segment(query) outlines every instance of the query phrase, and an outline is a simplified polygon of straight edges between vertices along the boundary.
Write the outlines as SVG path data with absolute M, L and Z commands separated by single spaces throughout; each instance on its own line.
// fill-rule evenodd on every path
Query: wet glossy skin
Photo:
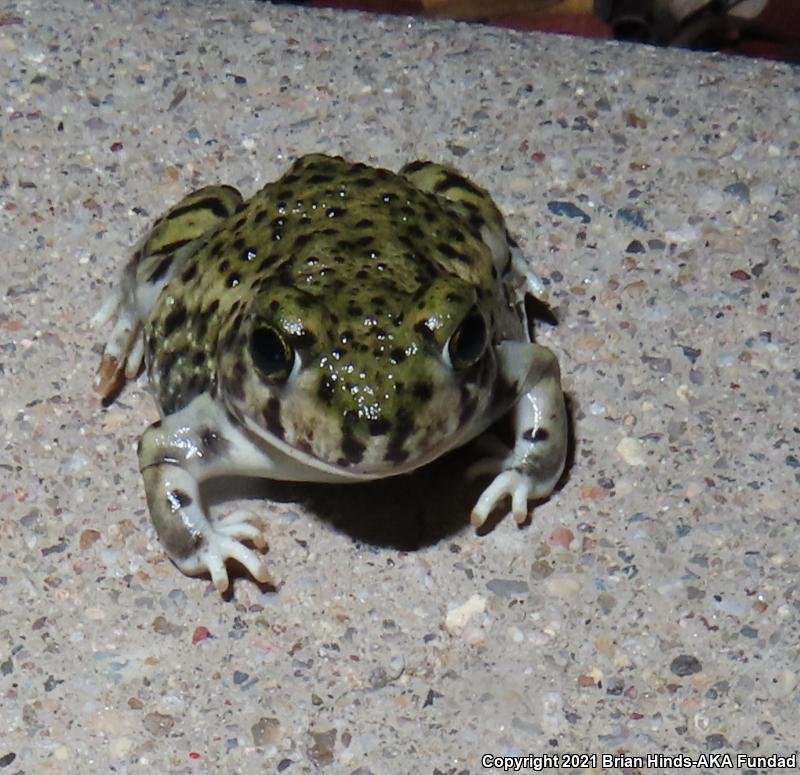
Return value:
M 263 543 L 253 515 L 236 514 L 212 526 L 198 500 L 198 481 L 233 472 L 291 480 L 356 481 L 405 473 L 476 437 L 501 415 L 516 407 L 517 442 L 515 448 L 477 465 L 476 472 L 496 475 L 477 505 L 472 518 L 477 525 L 509 494 L 516 518 L 527 518 L 527 499 L 548 495 L 563 468 L 566 429 L 557 362 L 549 351 L 529 341 L 523 296 L 543 289 L 507 236 L 502 218 L 488 194 L 451 168 L 424 162 L 409 163 L 399 174 L 316 154 L 299 159 L 285 176 L 245 201 L 232 187 L 212 186 L 190 195 L 165 214 L 138 248 L 102 318 L 117 315 L 100 370 L 98 390 L 110 394 L 122 374 L 135 375 L 144 353 L 149 379 L 164 419 L 144 434 L 139 455 L 153 521 L 172 559 L 188 574 L 209 571 L 219 589 L 227 588 L 226 559 L 234 556 L 259 580 L 267 577 L 261 556 L 239 542 Z

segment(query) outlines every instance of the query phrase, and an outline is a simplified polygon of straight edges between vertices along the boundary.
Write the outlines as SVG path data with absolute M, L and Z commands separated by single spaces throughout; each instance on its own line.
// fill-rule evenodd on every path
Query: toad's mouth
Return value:
M 312 445 L 299 441 L 295 443 L 285 437 L 271 432 L 248 417 L 244 419 L 249 431 L 270 448 L 267 453 L 280 473 L 276 478 L 293 481 L 363 482 L 408 473 L 427 464 L 471 440 L 489 425 L 489 417 L 485 424 L 459 428 L 455 432 L 432 439 L 426 444 L 412 449 L 400 448 L 393 450 L 387 459 L 387 444 L 374 441 L 364 444 L 352 439 L 337 446 L 333 447 L 325 454 L 320 454 Z M 357 456 L 354 445 L 359 445 Z

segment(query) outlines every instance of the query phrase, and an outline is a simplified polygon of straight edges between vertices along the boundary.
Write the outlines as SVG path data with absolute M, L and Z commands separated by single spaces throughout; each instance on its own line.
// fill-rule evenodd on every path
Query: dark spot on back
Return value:
M 269 267 L 275 263 L 279 260 L 279 255 L 276 253 L 271 253 L 262 259 L 259 264 L 259 269 L 262 270 Z
M 437 193 L 441 193 L 453 188 L 460 188 L 469 192 L 479 197 L 485 196 L 483 192 L 474 184 L 464 177 L 452 171 L 448 171 L 435 185 L 433 190 Z
M 161 260 L 156 268 L 148 278 L 148 283 L 156 283 L 165 276 L 173 261 L 174 257 L 173 255 L 168 255 Z M 184 244 L 189 240 L 184 240 L 183 243 Z
M 334 380 L 327 374 L 322 376 L 319 382 L 317 394 L 320 400 L 324 402 L 325 404 L 330 405 L 333 399 L 335 384 Z
M 303 247 L 311 240 L 312 236 L 309 234 L 300 234 L 294 241 L 292 244 L 292 249 L 297 250 Z
M 431 162 L 426 161 L 416 160 L 405 165 L 401 170 L 401 174 L 407 174 L 414 173 L 422 169 L 427 166 L 429 166 Z
M 185 283 L 187 283 L 193 279 L 196 275 L 198 268 L 196 262 L 191 262 L 184 270 L 181 275 L 181 280 Z
M 479 235 L 481 229 L 485 224 L 485 220 L 479 213 L 475 212 L 469 216 L 468 222 L 474 231 L 475 235 Z
M 165 317 L 163 333 L 164 337 L 168 337 L 179 327 L 186 321 L 186 308 L 182 305 L 178 305 Z
M 173 220 L 185 214 L 193 211 L 205 209 L 210 210 L 213 214 L 219 218 L 226 218 L 229 214 L 224 202 L 215 197 L 208 197 L 197 201 L 184 206 L 178 207 L 169 212 L 165 217 L 168 220 Z

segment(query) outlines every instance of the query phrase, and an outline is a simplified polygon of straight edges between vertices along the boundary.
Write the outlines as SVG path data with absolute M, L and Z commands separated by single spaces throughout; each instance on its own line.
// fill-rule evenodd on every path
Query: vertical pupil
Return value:
M 463 322 L 451 341 L 451 358 L 456 367 L 470 365 L 480 357 L 485 347 L 486 341 L 486 327 L 482 316 L 477 313 L 471 313 Z
M 255 366 L 263 373 L 269 375 L 288 370 L 293 360 L 293 355 L 279 333 L 271 327 L 261 327 L 252 333 L 250 341 L 250 350 Z

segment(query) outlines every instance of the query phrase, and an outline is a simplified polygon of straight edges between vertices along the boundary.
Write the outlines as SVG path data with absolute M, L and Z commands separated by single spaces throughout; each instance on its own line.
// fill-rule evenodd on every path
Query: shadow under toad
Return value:
M 310 513 L 359 542 L 406 551 L 412 551 L 438 542 L 458 532 L 468 523 L 471 509 L 485 484 L 484 480 L 465 482 L 464 471 L 477 456 L 462 448 L 411 473 L 369 482 L 350 484 L 326 484 L 303 482 L 287 482 L 239 477 L 225 477 L 203 485 L 203 494 L 208 505 L 222 504 L 230 499 L 260 499 L 269 501 L 297 503 Z M 250 508 L 266 517 L 269 535 L 269 505 L 253 503 Z
M 227 500 L 242 499 L 297 503 L 309 512 L 357 541 L 380 547 L 388 547 L 403 551 L 413 551 L 439 542 L 457 533 L 469 524 L 470 513 L 480 495 L 491 480 L 485 477 L 472 481 L 464 475 L 470 465 L 483 456 L 474 442 L 410 473 L 369 482 L 353 484 L 326 484 L 303 482 L 290 482 L 240 477 L 226 477 L 202 484 L 203 496 L 208 505 L 223 504 Z M 574 462 L 573 403 L 567 395 L 568 445 L 566 467 L 555 489 L 560 490 L 566 482 Z M 506 515 L 510 504 L 504 500 L 503 507 L 495 510 L 476 533 L 483 535 L 491 531 Z M 510 424 L 507 417 L 491 429 L 510 446 L 514 442 Z M 252 504 L 253 510 L 265 517 L 269 535 L 269 504 Z M 527 525 L 535 516 L 536 502 L 532 502 Z

